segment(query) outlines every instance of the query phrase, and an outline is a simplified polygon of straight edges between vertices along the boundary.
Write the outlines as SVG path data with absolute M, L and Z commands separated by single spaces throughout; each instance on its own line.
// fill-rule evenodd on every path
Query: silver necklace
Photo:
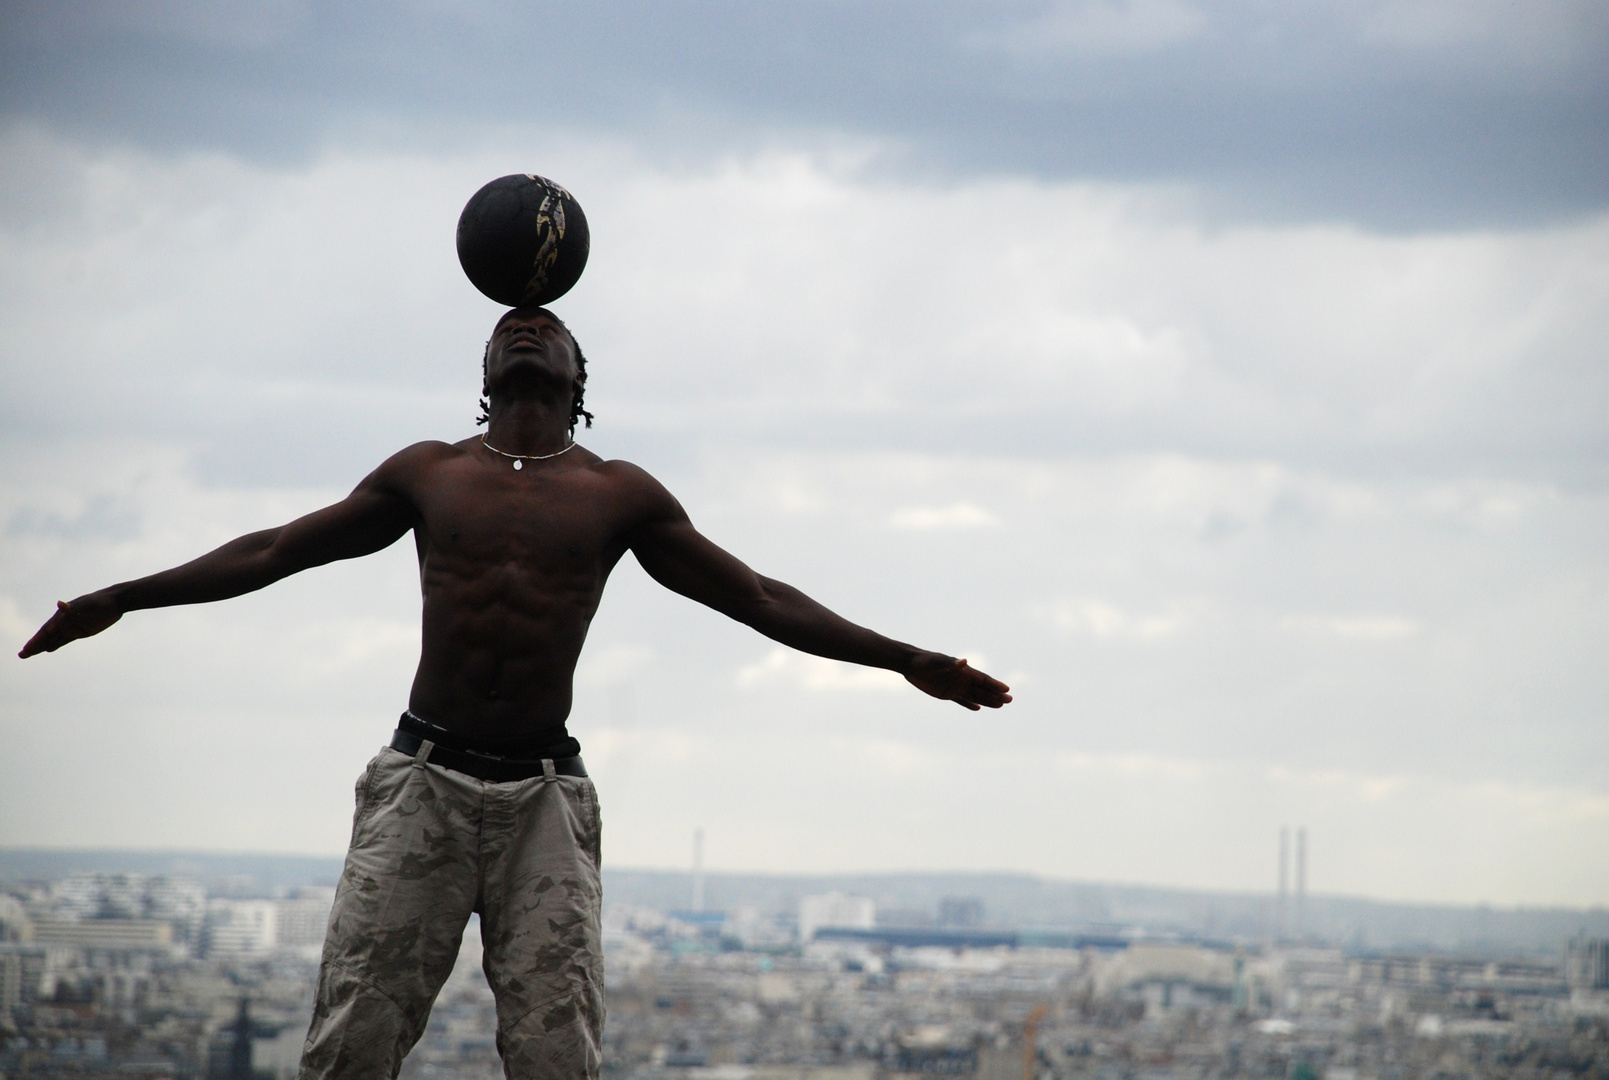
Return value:
M 509 453 L 490 446 L 484 433 L 480 440 L 485 448 L 506 458 L 513 459 L 512 468 L 517 471 L 522 469 L 525 461 L 545 460 L 557 457 L 567 452 L 576 445 L 573 440 L 560 450 L 552 453 L 540 455 L 522 455 Z

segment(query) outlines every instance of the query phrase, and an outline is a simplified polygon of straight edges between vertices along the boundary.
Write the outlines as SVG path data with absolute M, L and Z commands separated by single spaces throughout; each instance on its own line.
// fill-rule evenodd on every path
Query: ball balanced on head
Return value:
M 566 189 L 547 179 L 533 174 L 512 174 L 492 181 L 475 193 L 464 207 L 457 226 L 457 250 L 462 267 L 472 283 L 490 299 L 510 307 L 545 305 L 566 293 L 579 278 L 587 262 L 591 241 L 584 211 Z

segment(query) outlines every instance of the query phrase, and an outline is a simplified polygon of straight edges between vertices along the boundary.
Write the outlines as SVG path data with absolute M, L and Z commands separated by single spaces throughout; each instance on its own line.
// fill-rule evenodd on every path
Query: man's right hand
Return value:
M 98 634 L 117 622 L 123 614 L 114 601 L 104 593 L 90 593 L 69 602 L 58 601 L 56 612 L 24 646 L 18 654 L 20 658 L 27 658 L 42 652 L 51 652 L 74 640 Z

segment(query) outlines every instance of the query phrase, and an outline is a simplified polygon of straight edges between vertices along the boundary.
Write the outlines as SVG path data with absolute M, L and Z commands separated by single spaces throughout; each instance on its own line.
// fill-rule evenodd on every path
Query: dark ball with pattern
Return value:
M 566 293 L 578 281 L 589 256 L 590 236 L 585 214 L 568 191 L 548 179 L 530 174 L 514 174 L 491 181 L 474 194 L 463 209 L 457 227 L 457 249 L 461 265 L 472 283 L 490 299 L 510 307 L 547 304 Z

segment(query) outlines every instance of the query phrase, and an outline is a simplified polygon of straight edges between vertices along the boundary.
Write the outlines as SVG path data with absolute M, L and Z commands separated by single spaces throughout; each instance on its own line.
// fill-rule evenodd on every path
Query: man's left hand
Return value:
M 953 701 L 974 712 L 984 707 L 998 708 L 1012 701 L 1009 686 L 970 666 L 965 658 L 955 658 L 936 653 L 923 653 L 916 658 L 903 676 L 914 686 L 933 697 Z

